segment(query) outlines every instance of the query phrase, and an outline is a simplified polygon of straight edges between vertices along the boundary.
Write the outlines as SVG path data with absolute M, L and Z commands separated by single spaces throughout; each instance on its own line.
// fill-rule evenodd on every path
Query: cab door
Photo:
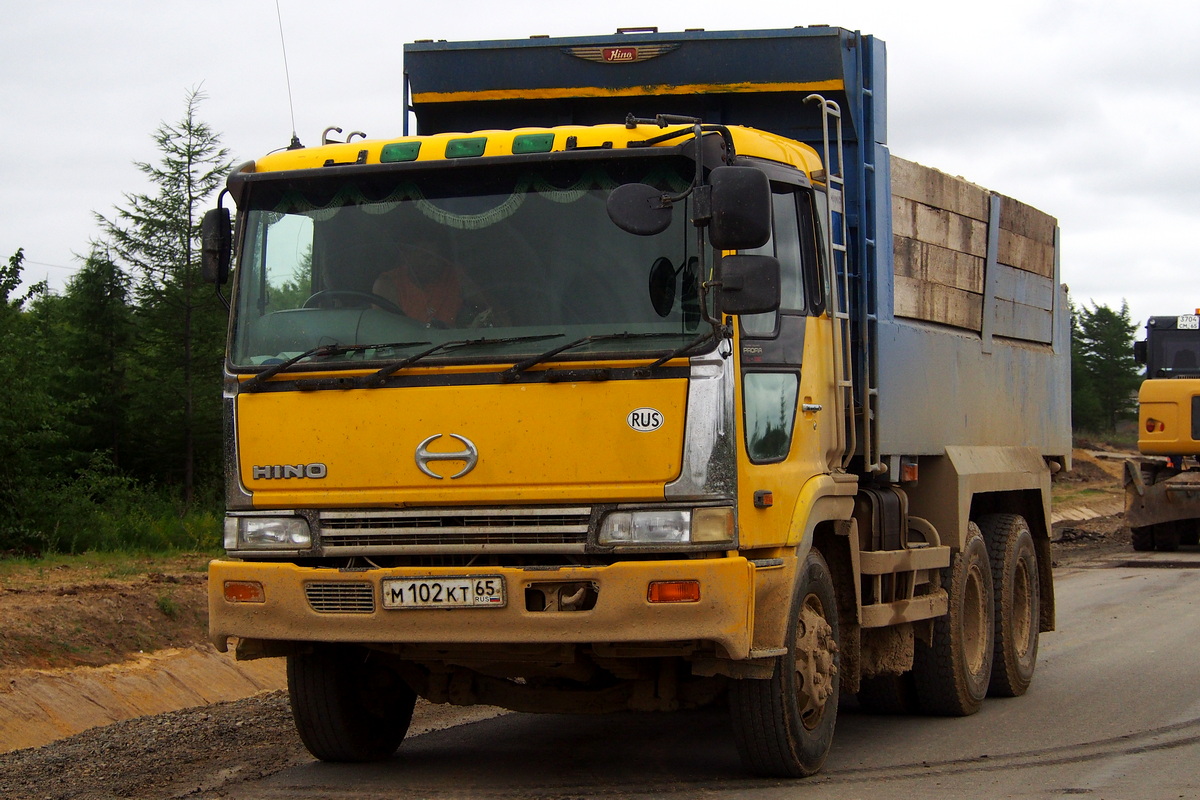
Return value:
M 783 543 L 800 488 L 813 476 L 830 472 L 831 454 L 837 450 L 839 430 L 835 404 L 832 319 L 828 309 L 828 285 L 814 190 L 798 184 L 772 183 L 773 220 L 771 241 L 754 252 L 777 257 L 781 267 L 781 305 L 779 311 L 738 317 L 738 340 L 743 468 L 739 491 L 743 508 L 757 508 L 754 513 L 741 515 L 742 544 L 751 539 L 762 545 Z M 770 492 L 771 506 L 765 508 L 763 492 Z

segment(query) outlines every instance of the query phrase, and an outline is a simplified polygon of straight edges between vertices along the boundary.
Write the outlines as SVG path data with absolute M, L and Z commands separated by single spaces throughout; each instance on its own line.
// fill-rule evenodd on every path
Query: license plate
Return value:
M 1200 315 L 1180 315 L 1177 319 L 1177 329 L 1182 330 L 1195 330 L 1200 329 Z
M 384 609 L 502 607 L 506 605 L 504 578 L 500 576 L 466 576 L 460 577 L 426 578 L 396 578 L 383 580 L 383 605 Z

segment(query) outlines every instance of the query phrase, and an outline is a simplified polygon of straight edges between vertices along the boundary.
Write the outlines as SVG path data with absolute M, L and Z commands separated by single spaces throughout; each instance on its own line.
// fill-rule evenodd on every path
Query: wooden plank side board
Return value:
M 1004 337 L 1046 343 L 1052 343 L 1053 325 L 1053 311 L 1039 308 L 1003 299 L 997 297 L 994 303 L 992 323 L 994 335 Z
M 986 223 L 988 216 L 990 193 L 981 187 L 966 180 L 892 155 L 891 160 L 892 194 L 935 208 L 944 209 Z
M 1033 207 L 1009 197 L 1001 195 L 1002 200 L 1000 222 L 1001 229 L 1045 245 L 1052 248 L 1057 222 L 1055 218 Z
M 976 293 L 982 293 L 984 277 L 984 258 L 905 237 L 893 235 L 894 271 L 895 276 L 917 279 Z
M 1030 206 L 967 181 L 916 163 L 891 156 L 894 293 L 894 315 L 982 332 L 985 293 L 992 335 L 1050 342 L 1053 317 L 1056 219 Z M 991 231 L 996 262 L 994 275 L 985 275 L 993 197 L 1000 201 L 998 229 Z
M 1042 310 L 1049 311 L 1053 310 L 1055 296 L 1053 279 L 1015 268 L 1005 264 L 996 264 L 994 279 L 994 293 L 997 300 L 1011 301 Z
M 971 254 L 982 258 L 986 256 L 987 238 L 987 223 L 942 208 L 938 208 L 893 194 L 892 201 L 893 233 L 945 248 Z
M 982 325 L 982 295 L 948 286 L 903 276 L 896 276 L 894 290 L 896 316 L 919 319 L 980 332 Z
M 1054 278 L 1054 249 L 1053 242 L 1047 244 L 1018 234 L 1002 228 L 999 233 L 999 242 L 998 261 L 1003 264 L 1047 278 Z

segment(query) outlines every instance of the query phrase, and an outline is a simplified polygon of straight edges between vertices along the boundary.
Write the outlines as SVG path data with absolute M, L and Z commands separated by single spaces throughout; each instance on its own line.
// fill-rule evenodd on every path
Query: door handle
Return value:
M 824 407 L 820 404 L 804 403 L 801 408 L 803 413 L 815 412 L 820 412 Z

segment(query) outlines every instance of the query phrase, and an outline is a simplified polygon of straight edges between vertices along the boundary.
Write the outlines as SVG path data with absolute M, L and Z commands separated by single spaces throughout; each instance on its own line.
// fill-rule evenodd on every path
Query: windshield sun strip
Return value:
M 276 181 L 339 180 L 351 175 L 420 172 L 441 172 L 473 168 L 552 164 L 561 162 L 590 161 L 608 162 L 613 159 L 642 158 L 646 159 L 680 157 L 694 161 L 694 145 L 686 143 L 682 145 L 649 147 L 639 146 L 602 150 L 568 150 L 537 154 L 502 156 L 490 156 L 485 159 L 437 160 L 385 163 L 354 164 L 291 170 L 275 170 L 260 172 L 238 172 L 230 175 L 227 182 L 231 192 L 238 198 L 247 184 Z

